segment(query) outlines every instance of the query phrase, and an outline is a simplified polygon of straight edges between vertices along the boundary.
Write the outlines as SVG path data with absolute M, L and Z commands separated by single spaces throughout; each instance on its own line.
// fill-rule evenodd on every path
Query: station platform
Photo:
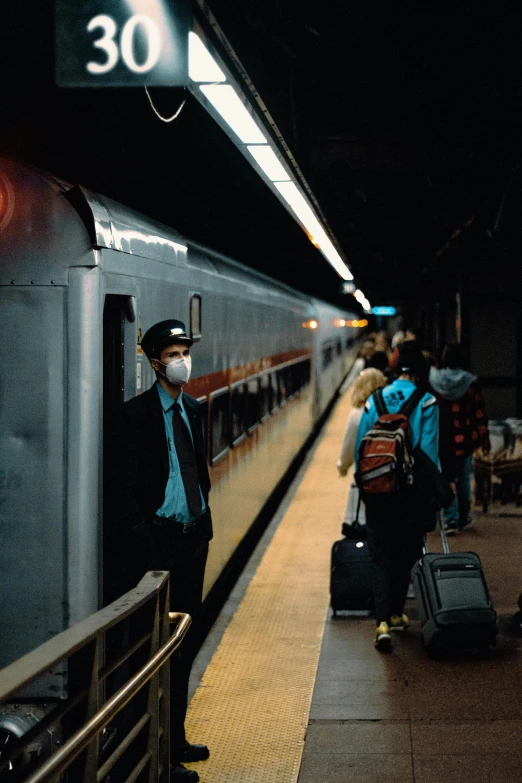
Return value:
M 329 607 L 330 549 L 339 536 L 351 477 L 339 479 L 335 466 L 350 409 L 347 395 L 340 397 L 285 500 L 194 664 L 192 684 L 193 694 L 187 718 L 188 739 L 210 745 L 210 760 L 193 766 L 203 783 L 437 783 L 501 783 L 522 781 L 522 640 L 508 634 L 508 619 L 514 614 L 522 583 L 522 509 L 494 504 L 486 514 L 476 510 L 474 526 L 449 540 L 451 551 L 475 551 L 480 555 L 499 620 L 498 645 L 485 655 L 463 650 L 431 661 L 422 648 L 415 599 L 409 599 L 406 611 L 412 621 L 408 632 L 395 635 L 392 654 L 381 654 L 373 647 L 375 618 L 351 614 L 333 619 Z M 442 549 L 437 533 L 429 535 L 430 552 Z

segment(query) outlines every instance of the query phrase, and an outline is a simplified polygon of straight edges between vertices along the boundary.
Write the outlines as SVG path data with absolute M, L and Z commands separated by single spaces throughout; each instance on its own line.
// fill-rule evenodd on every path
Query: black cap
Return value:
M 396 374 L 408 373 L 422 378 L 427 375 L 427 364 L 419 344 L 417 341 L 407 341 L 400 344 L 398 358 L 396 366 Z
M 149 328 L 142 339 L 141 346 L 143 350 L 149 359 L 168 345 L 175 343 L 181 343 L 190 346 L 193 344 L 193 340 L 187 336 L 185 324 L 179 320 L 173 319 L 169 319 L 158 323 Z

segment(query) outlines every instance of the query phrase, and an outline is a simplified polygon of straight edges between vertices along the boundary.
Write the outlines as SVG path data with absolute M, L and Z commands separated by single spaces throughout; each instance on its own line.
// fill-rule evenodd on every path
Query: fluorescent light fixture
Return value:
M 326 237 L 324 241 L 320 243 L 319 248 L 323 254 L 344 280 L 353 280 L 353 275 L 337 251 L 328 237 Z
M 328 237 L 323 227 L 304 197 L 293 182 L 275 182 L 274 185 L 294 212 L 308 233 L 313 243 L 322 253 L 342 278 L 346 280 L 352 280 L 353 276 Z
M 272 182 L 281 181 L 288 181 L 291 179 L 272 148 L 267 145 L 249 145 L 247 148 L 258 164 L 263 171 Z
M 200 89 L 212 105 L 244 144 L 266 144 L 267 140 L 255 122 L 248 110 L 239 97 L 232 86 L 228 85 L 201 85 Z
M 360 289 L 356 289 L 356 290 L 353 294 L 354 298 L 358 301 L 366 312 L 371 312 L 371 305 L 368 299 Z
M 221 82 L 226 81 L 226 76 L 208 50 L 197 34 L 189 31 L 188 54 L 188 61 L 189 77 L 196 82 Z

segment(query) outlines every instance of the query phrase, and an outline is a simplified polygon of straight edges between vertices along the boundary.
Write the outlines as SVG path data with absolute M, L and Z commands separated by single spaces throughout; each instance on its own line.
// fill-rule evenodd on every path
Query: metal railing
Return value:
M 0 671 L 0 705 L 19 702 L 19 693 L 27 694 L 27 686 L 60 664 L 67 664 L 67 697 L 55 703 L 45 716 L 20 737 L 3 746 L 0 762 L 0 778 L 18 783 L 51 783 L 60 779 L 73 783 L 109 783 L 114 774 L 119 782 L 132 783 L 138 779 L 153 783 L 161 783 L 169 779 L 170 668 L 166 663 L 181 643 L 191 622 L 190 615 L 169 612 L 169 575 L 167 571 L 147 572 L 136 588 L 105 608 L 55 637 Z M 17 767 L 17 759 L 28 759 L 38 737 L 51 728 L 60 726 L 61 746 L 48 758 L 42 761 L 36 758 L 29 761 L 30 767 Z M 170 623 L 177 624 L 174 633 L 170 635 Z

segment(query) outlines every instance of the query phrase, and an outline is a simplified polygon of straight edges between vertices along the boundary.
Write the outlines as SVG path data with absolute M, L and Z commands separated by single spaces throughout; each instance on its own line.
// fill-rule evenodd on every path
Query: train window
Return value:
M 210 460 L 212 465 L 228 452 L 230 439 L 229 428 L 229 398 L 228 387 L 217 391 L 211 394 L 210 405 Z
M 309 360 L 296 363 L 293 367 L 294 383 L 295 392 L 299 391 L 306 386 L 309 382 L 309 371 L 310 364 Z
M 327 368 L 331 364 L 333 360 L 333 347 L 331 344 L 323 347 L 322 358 L 323 358 L 322 365 L 323 370 Z
M 336 352 L 338 356 L 342 354 L 342 344 L 340 339 L 337 339 L 336 344 Z
M 209 406 L 207 396 L 197 398 L 197 400 L 200 404 L 200 409 L 202 421 L 202 426 L 204 445 L 205 455 L 208 459 L 208 418 Z
M 247 390 L 246 408 L 245 419 L 245 423 L 247 431 L 251 431 L 256 427 L 259 420 L 259 400 L 258 396 L 259 388 L 259 379 L 257 377 L 248 379 L 246 386 Z
M 285 368 L 281 368 L 276 371 L 277 379 L 278 394 L 279 404 L 282 408 L 286 403 L 287 395 L 287 381 L 285 372 Z
M 271 379 L 270 374 L 266 373 L 259 377 L 259 413 L 260 421 L 264 421 L 270 414 L 272 408 L 271 403 Z
M 201 296 L 198 294 L 192 294 L 190 301 L 190 335 L 193 340 L 200 340 L 202 333 L 202 326 L 201 322 L 202 304 Z
M 302 387 L 308 386 L 310 382 L 311 372 L 311 361 L 308 359 L 301 363 L 302 371 Z
M 307 360 L 300 363 L 300 379 L 301 389 L 305 388 L 309 382 L 309 361 Z
M 245 437 L 246 427 L 245 429 L 246 406 L 246 391 L 244 381 L 234 385 L 231 392 L 231 427 L 232 445 L 237 445 Z
M 277 376 L 276 372 L 271 372 L 269 378 L 270 376 L 270 385 L 269 389 L 270 393 L 270 411 L 273 412 L 279 407 L 279 390 L 278 385 Z
M 294 397 L 297 391 L 296 378 L 296 364 L 285 367 L 287 390 L 287 399 L 290 399 Z

